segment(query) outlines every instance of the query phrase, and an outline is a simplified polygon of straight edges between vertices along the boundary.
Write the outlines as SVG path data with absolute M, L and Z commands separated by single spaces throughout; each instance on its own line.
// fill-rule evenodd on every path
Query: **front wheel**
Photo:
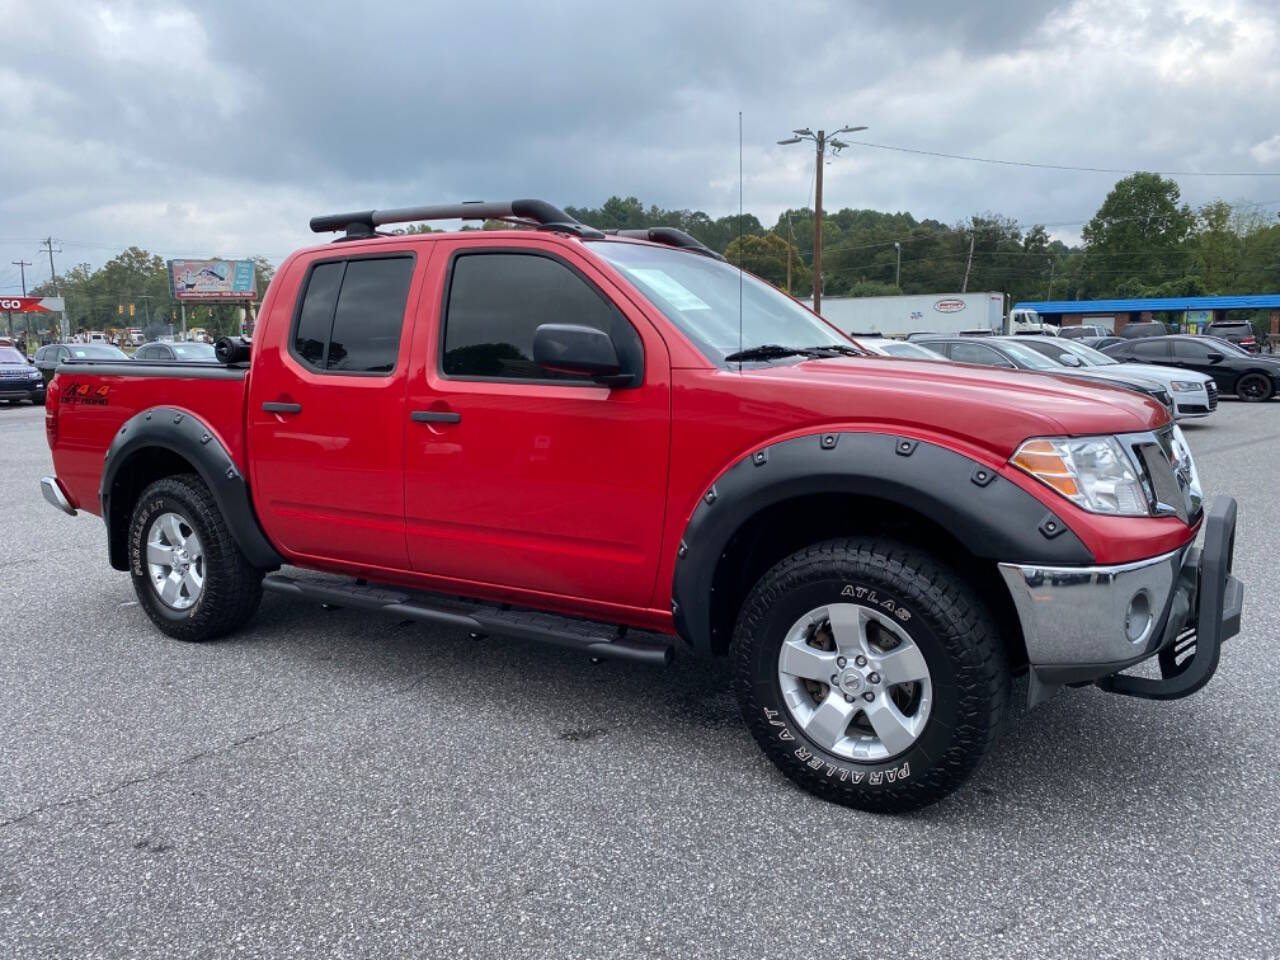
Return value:
M 1261 402 L 1270 399 L 1273 392 L 1272 380 L 1262 374 L 1256 373 L 1249 373 L 1240 378 L 1237 384 L 1236 392 L 1240 399 L 1249 402 Z
M 251 566 L 235 542 L 207 485 L 195 474 L 164 477 L 148 486 L 135 504 L 127 536 L 130 570 L 138 601 L 150 618 L 164 633 L 179 640 L 196 642 L 216 639 L 239 628 L 251 618 L 261 600 L 263 572 Z
M 791 555 L 762 576 L 744 603 L 734 634 L 735 680 L 739 704 L 749 728 L 770 759 L 793 781 L 823 799 L 870 811 L 904 812 L 933 803 L 955 790 L 976 767 L 997 738 L 1009 700 L 1009 667 L 993 620 L 968 584 L 921 549 L 869 537 L 824 542 Z

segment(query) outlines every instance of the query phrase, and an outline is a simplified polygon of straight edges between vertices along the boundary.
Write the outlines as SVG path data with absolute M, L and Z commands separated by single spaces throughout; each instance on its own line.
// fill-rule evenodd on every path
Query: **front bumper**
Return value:
M 6 379 L 0 379 L 0 399 L 20 399 L 35 400 L 44 398 L 46 388 L 43 379 L 38 380 L 22 379 Z
M 1062 685 L 1095 682 L 1109 691 L 1153 699 L 1172 699 L 1189 695 L 1204 685 L 1216 670 L 1221 642 L 1239 632 L 1244 585 L 1231 574 L 1237 507 L 1232 497 L 1218 497 L 1206 513 L 1204 548 L 1185 546 L 1169 554 L 1134 563 L 1104 567 L 1058 567 L 1003 563 L 998 566 L 1012 597 L 1026 643 L 1031 680 L 1029 696 L 1032 705 L 1044 700 Z M 1154 656 L 1160 656 L 1161 679 L 1119 675 L 1125 668 Z

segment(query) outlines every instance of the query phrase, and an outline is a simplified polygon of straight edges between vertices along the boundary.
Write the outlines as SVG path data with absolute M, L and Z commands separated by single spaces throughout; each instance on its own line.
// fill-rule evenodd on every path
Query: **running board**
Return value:
M 651 644 L 626 638 L 627 628 L 537 611 L 507 607 L 325 576 L 295 576 L 273 573 L 263 579 L 264 590 L 300 597 L 330 605 L 375 611 L 429 623 L 459 628 L 475 634 L 497 635 L 549 644 L 585 653 L 592 657 L 624 660 L 656 666 L 667 666 L 673 658 L 673 647 L 657 634 Z

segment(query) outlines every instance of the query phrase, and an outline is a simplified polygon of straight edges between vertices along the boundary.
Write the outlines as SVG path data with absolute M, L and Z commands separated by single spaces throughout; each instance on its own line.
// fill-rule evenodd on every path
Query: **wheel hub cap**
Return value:
M 853 603 L 836 603 L 813 609 L 797 620 L 789 630 L 779 650 L 778 681 L 790 716 L 806 735 L 825 750 L 844 759 L 863 762 L 881 762 L 906 751 L 917 741 L 927 725 L 932 705 L 931 677 L 923 655 L 901 622 L 888 613 Z
M 161 602 L 175 610 L 188 610 L 198 601 L 203 592 L 204 570 L 202 545 L 191 524 L 178 513 L 166 512 L 154 518 L 148 533 L 146 545 L 146 564 L 152 589 Z

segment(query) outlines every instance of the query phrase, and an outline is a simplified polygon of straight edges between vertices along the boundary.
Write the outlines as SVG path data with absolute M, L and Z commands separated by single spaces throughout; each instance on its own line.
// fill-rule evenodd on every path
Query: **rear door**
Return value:
M 405 475 L 407 530 L 412 565 L 421 573 L 500 589 L 647 607 L 656 574 L 666 497 L 670 423 L 670 359 L 662 339 L 643 315 L 593 262 L 570 246 L 532 239 L 491 244 L 459 240 L 447 259 L 437 254 L 426 299 L 440 312 L 440 330 L 419 333 L 412 378 Z M 641 374 L 635 385 L 619 389 L 557 376 L 533 363 L 531 346 L 535 327 L 544 323 L 589 325 L 608 332 L 628 370 Z
M 404 529 L 403 458 L 406 373 L 417 283 L 416 268 L 429 255 L 430 245 L 379 246 L 376 253 L 362 251 L 295 262 L 256 340 L 248 405 L 252 482 L 256 507 L 269 537 L 289 555 L 404 570 L 408 566 Z

